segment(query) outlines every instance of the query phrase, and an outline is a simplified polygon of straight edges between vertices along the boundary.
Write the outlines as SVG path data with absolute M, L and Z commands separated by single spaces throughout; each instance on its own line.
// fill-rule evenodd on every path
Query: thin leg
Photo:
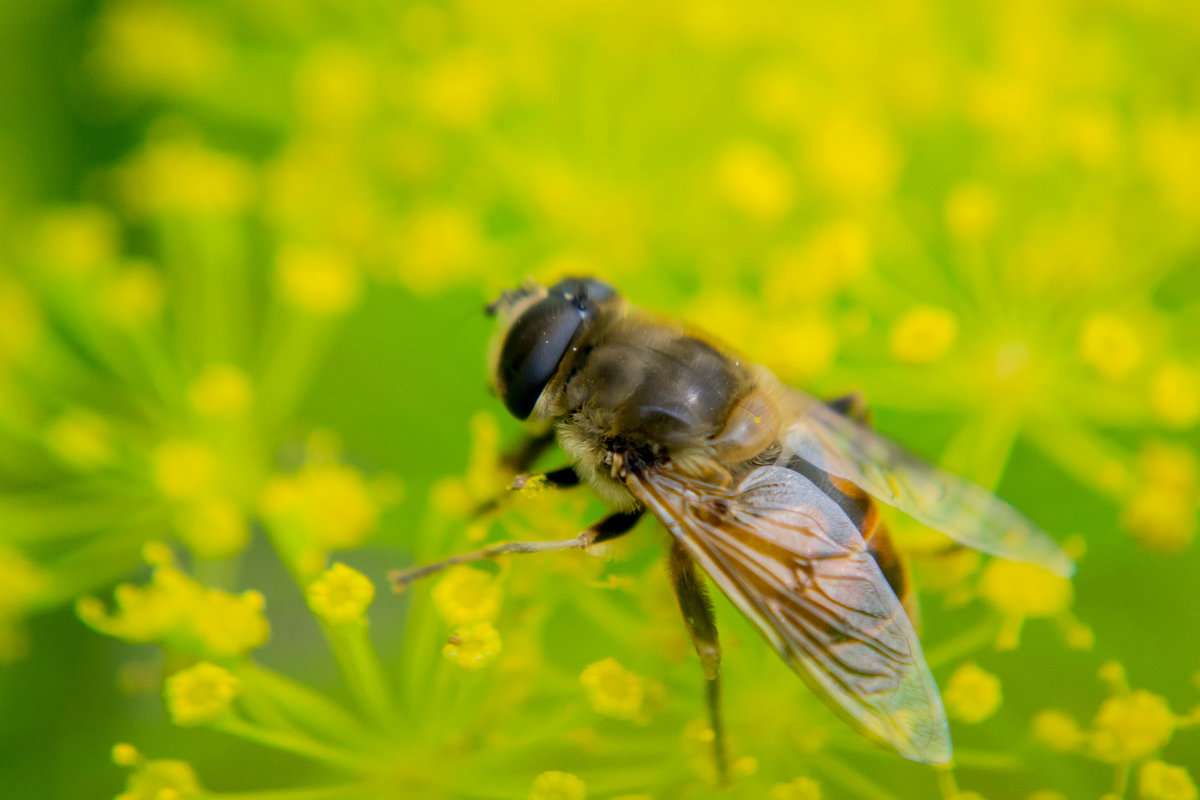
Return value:
M 720 648 L 714 613 L 710 599 L 691 558 L 678 543 L 674 541 L 669 560 L 669 567 L 678 603 L 699 658 L 706 682 L 706 696 L 713 734 L 714 754 L 719 784 L 728 783 L 728 771 L 723 722 L 722 721 L 719 673 L 720 663 Z
M 857 392 L 853 392 L 829 401 L 825 404 L 831 409 L 848 418 L 863 424 L 870 424 L 870 410 L 863 395 Z
M 503 555 L 576 549 L 583 550 L 598 542 L 610 540 L 631 530 L 641 516 L 641 511 L 631 512 L 614 512 L 590 526 L 576 537 L 568 540 L 500 543 L 475 551 L 454 556 L 439 562 L 406 570 L 393 571 L 389 576 L 395 592 L 400 593 L 412 582 L 460 564 L 496 558 Z

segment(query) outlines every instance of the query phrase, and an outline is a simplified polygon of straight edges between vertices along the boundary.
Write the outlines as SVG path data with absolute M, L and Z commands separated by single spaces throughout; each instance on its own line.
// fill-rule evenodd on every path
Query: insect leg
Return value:
M 719 671 L 720 665 L 720 645 L 711 601 L 690 557 L 678 542 L 673 542 L 669 560 L 669 567 L 674 588 L 680 609 L 700 660 L 706 683 L 706 696 L 713 736 L 714 754 L 719 782 L 724 785 L 728 779 L 727 759 L 721 709 Z
M 554 443 L 555 435 L 552 428 L 540 433 L 527 435 L 519 445 L 501 456 L 501 464 L 508 470 L 514 473 L 523 473 L 528 471 L 542 454 Z
M 550 472 L 539 474 L 525 474 L 517 475 L 508 486 L 506 494 L 523 489 L 538 481 L 542 487 L 561 489 L 572 488 L 579 485 L 581 479 L 576 472 L 573 467 L 567 466 Z M 498 509 L 505 495 L 483 501 L 474 509 L 472 516 L 477 518 L 490 513 Z
M 863 395 L 857 392 L 852 392 L 829 401 L 825 404 L 831 409 L 852 420 L 865 424 L 870 423 L 870 410 Z
M 631 530 L 644 512 L 638 510 L 630 512 L 615 512 L 594 523 L 577 536 L 567 540 L 498 543 L 482 549 L 450 557 L 442 561 L 406 570 L 393 571 L 389 576 L 395 592 L 401 592 L 412 582 L 460 564 L 490 559 L 505 555 L 577 549 L 584 550 L 596 543 L 611 540 Z

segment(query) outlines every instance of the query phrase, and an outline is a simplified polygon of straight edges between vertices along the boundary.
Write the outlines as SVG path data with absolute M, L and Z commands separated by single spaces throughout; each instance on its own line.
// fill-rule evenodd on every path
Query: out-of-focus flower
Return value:
M 476 622 L 456 629 L 443 649 L 443 655 L 460 668 L 469 672 L 479 671 L 492 662 L 501 653 L 502 643 L 498 632 L 489 622 Z
M 889 345 L 892 353 L 898 360 L 910 363 L 932 363 L 942 358 L 950 351 L 958 332 L 958 323 L 953 314 L 945 309 L 931 306 L 918 306 L 907 311 L 896 323 L 890 332 Z
M 1071 751 L 1077 749 L 1083 740 L 1083 733 L 1075 719 L 1065 712 L 1057 709 L 1049 709 L 1039 712 L 1033 719 L 1032 730 L 1034 737 L 1040 742 L 1051 749 L 1062 752 Z
M 331 316 L 345 313 L 358 302 L 362 290 L 361 277 L 355 265 L 343 255 L 332 251 L 323 251 L 287 246 L 278 255 L 276 261 L 276 284 L 281 297 L 288 303 L 301 310 L 317 316 Z
M 958 668 L 951 676 L 942 696 L 948 713 L 953 718 L 969 723 L 979 723 L 993 715 L 1000 705 L 1002 697 L 999 679 L 994 675 L 983 670 L 975 664 L 967 663 Z
M 540 774 L 534 781 L 529 793 L 529 800 L 586 800 L 587 792 L 585 783 L 574 774 L 556 771 L 548 771 Z
M 308 586 L 306 593 L 309 608 L 319 617 L 334 624 L 361 624 L 366 621 L 365 613 L 375 594 L 374 584 L 361 573 L 341 563 L 336 563 Z
M 787 783 L 777 784 L 771 787 L 768 794 L 769 800 L 821 800 L 822 795 L 820 785 L 814 780 L 807 778 L 798 778 Z
M 114 761 L 119 766 L 134 767 L 127 781 L 125 791 L 118 795 L 116 800 L 188 800 L 202 796 L 203 790 L 191 765 L 185 761 L 169 759 L 146 760 L 131 745 L 117 745 L 113 752 Z
M 433 602 L 440 616 L 451 625 L 460 626 L 478 622 L 493 622 L 499 613 L 502 596 L 501 586 L 495 578 L 484 571 L 467 567 L 457 567 L 450 570 L 434 587 L 431 594 Z
M 1067 615 L 1074 594 L 1069 581 L 1033 565 L 993 558 L 986 566 L 979 580 L 979 591 L 983 598 L 1006 619 L 998 646 L 1007 649 L 1017 646 L 1021 626 L 1026 619 Z
M 168 711 L 173 722 L 182 726 L 192 726 L 214 721 L 228 709 L 239 689 L 239 681 L 225 669 L 207 662 L 202 662 L 194 666 L 176 673 L 167 680 L 164 695 Z
M 235 417 L 247 410 L 253 400 L 253 390 L 249 378 L 242 370 L 227 364 L 214 364 L 205 368 L 190 385 L 188 391 L 189 402 L 194 411 L 203 417 L 222 418 Z
M 637 721 L 646 719 L 650 688 L 644 678 L 629 670 L 610 657 L 590 665 L 584 669 L 580 676 L 580 682 L 588 698 L 589 703 L 597 713 L 618 719 Z
M 1156 751 L 1170 740 L 1176 724 L 1176 719 L 1165 699 L 1160 696 L 1141 690 L 1108 698 L 1100 707 L 1093 722 L 1093 728 L 1089 740 L 1089 749 L 1096 757 L 1109 762 L 1127 762 L 1142 758 Z
M 1187 769 L 1181 766 L 1173 766 L 1157 760 L 1146 761 L 1138 772 L 1137 783 L 1140 800 L 1196 800 L 1198 795 L 1197 788 Z
M 1080 337 L 1080 353 L 1082 360 L 1110 381 L 1126 377 L 1141 363 L 1144 346 L 1133 324 L 1122 317 L 1110 314 L 1096 314 L 1085 320 Z

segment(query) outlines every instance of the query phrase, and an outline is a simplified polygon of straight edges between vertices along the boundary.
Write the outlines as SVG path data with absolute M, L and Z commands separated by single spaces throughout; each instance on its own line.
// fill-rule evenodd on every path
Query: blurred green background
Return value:
M 324 2 L 320 0 L 53 0 L 0 5 L 0 546 L 0 792 L 18 798 L 313 800 L 320 798 L 919 798 L 1195 800 L 1200 740 L 1200 604 L 1195 599 L 1200 377 L 1200 5 L 1172 0 L 992 4 L 848 2 Z M 1011 500 L 1080 557 L 1073 583 L 944 549 L 944 540 L 899 517 L 892 524 L 914 563 L 926 651 L 951 713 L 958 768 L 942 775 L 866 744 L 821 706 L 725 601 L 719 601 L 735 786 L 713 788 L 699 672 L 664 577 L 661 530 L 646 522 L 606 560 L 563 553 L 451 576 L 399 597 L 387 590 L 386 571 L 502 539 L 569 536 L 602 512 L 588 493 L 517 498 L 504 513 L 473 522 L 466 510 L 504 484 L 497 456 L 521 431 L 486 390 L 484 304 L 506 286 L 576 274 L 603 275 L 636 303 L 695 322 L 814 394 L 864 393 L 883 432 Z

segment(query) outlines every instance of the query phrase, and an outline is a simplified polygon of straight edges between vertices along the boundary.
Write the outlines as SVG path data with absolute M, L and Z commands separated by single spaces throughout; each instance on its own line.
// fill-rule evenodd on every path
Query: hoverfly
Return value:
M 524 450 L 525 469 L 555 437 L 573 465 L 541 476 L 552 487 L 588 484 L 615 510 L 571 540 L 505 543 L 392 575 L 395 588 L 455 564 L 514 553 L 588 548 L 629 531 L 649 511 L 671 534 L 669 569 L 677 599 L 706 678 L 718 770 L 723 776 L 725 759 L 719 701 L 719 642 L 712 608 L 697 564 L 809 686 L 857 730 L 913 761 L 941 764 L 951 760 L 951 740 L 939 693 L 904 605 L 909 589 L 905 568 L 878 517 L 873 499 L 889 504 L 961 543 L 1003 558 L 1029 562 L 1068 577 L 1074 564 L 1051 538 L 1010 506 L 983 489 L 923 462 L 860 423 L 846 401 L 827 404 L 781 383 L 769 370 L 738 357 L 683 325 L 630 307 L 611 285 L 580 277 L 545 287 L 532 283 L 505 293 L 486 310 L 499 319 L 489 352 L 492 387 L 513 416 L 549 427 Z

